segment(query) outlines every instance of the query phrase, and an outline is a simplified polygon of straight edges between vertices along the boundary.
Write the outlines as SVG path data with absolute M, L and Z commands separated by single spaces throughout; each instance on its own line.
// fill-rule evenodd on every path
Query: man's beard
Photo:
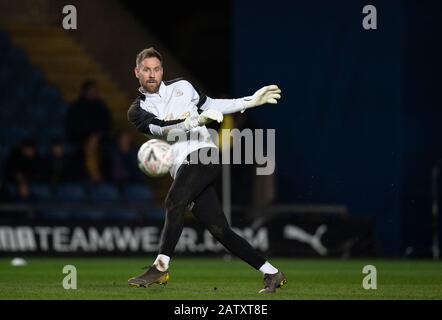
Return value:
M 147 83 L 142 84 L 143 89 L 147 92 L 150 93 L 157 93 L 159 91 L 160 83 L 156 82 L 155 83 L 151 83 L 145 82 Z M 152 85 L 155 85 L 155 87 L 152 87 Z M 151 85 L 150 87 L 148 86 L 149 84 Z

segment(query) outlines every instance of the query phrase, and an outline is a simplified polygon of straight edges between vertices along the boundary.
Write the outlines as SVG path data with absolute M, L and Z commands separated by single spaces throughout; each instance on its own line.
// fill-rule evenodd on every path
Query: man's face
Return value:
M 64 154 L 64 148 L 63 144 L 56 144 L 52 145 L 52 155 L 56 158 L 62 158 Z
M 98 99 L 99 95 L 99 93 L 97 85 L 92 85 L 87 91 L 86 93 L 86 97 L 87 99 L 92 101 Z
M 163 70 L 161 61 L 155 57 L 149 57 L 151 58 L 146 58 L 142 61 L 140 65 L 135 68 L 135 75 L 139 80 L 140 85 L 149 93 L 154 93 L 158 92 L 162 79 L 163 75 Z
M 27 158 L 34 158 L 36 154 L 36 148 L 30 145 L 27 145 L 22 148 L 22 154 Z

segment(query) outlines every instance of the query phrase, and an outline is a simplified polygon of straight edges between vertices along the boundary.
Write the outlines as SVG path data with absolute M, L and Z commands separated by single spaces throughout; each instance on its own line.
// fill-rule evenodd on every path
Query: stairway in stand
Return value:
M 129 124 L 127 120 L 126 113 L 131 101 L 111 77 L 101 67 L 85 49 L 62 29 L 54 26 L 19 26 L 9 25 L 4 28 L 10 32 L 13 43 L 27 51 L 31 63 L 41 68 L 49 82 L 59 88 L 60 92 L 67 103 L 70 103 L 77 98 L 82 84 L 86 79 L 93 79 L 98 82 L 101 96 L 108 105 L 113 116 L 114 128 L 128 128 Z

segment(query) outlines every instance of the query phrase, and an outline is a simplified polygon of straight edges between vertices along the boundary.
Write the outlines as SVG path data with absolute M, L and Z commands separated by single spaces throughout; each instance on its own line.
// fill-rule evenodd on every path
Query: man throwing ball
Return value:
M 185 211 L 190 205 L 192 213 L 227 250 L 264 274 L 264 288 L 258 292 L 267 293 L 273 292 L 287 282 L 285 275 L 262 257 L 250 244 L 231 229 L 223 212 L 213 184 L 220 171 L 220 164 L 189 163 L 188 159 L 199 159 L 199 154 L 217 154 L 218 150 L 205 125 L 212 121 L 223 122 L 223 115 L 239 112 L 268 103 L 276 104 L 282 91 L 275 85 L 266 86 L 260 89 L 252 96 L 236 99 L 212 99 L 201 92 L 189 82 L 183 79 L 163 81 L 163 60 L 161 54 L 152 47 L 140 52 L 136 58 L 135 74 L 140 84 L 140 95 L 132 104 L 128 111 L 128 119 L 138 131 L 166 140 L 171 131 L 181 130 L 191 136 L 197 134 L 203 139 L 180 141 L 171 144 L 175 162 L 169 171 L 174 180 L 165 199 L 166 217 L 161 237 L 158 255 L 152 265 L 143 273 L 128 280 L 129 284 L 136 287 L 147 287 L 154 283 L 165 284 L 169 281 L 169 265 L 183 228 Z

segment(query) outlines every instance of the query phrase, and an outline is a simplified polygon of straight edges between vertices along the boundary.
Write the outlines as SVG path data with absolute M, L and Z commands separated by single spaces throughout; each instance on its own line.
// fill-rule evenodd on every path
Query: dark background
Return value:
M 348 203 L 352 216 L 374 217 L 386 254 L 399 254 L 409 246 L 429 248 L 431 241 L 431 212 L 430 169 L 441 160 L 441 83 L 440 78 L 442 49 L 441 42 L 441 3 L 434 1 L 371 1 L 378 11 L 378 30 L 367 31 L 362 28 L 362 8 L 367 3 L 356 1 L 273 1 L 272 6 L 278 7 L 278 15 L 266 14 L 266 1 L 236 1 L 235 6 L 234 69 L 235 93 L 240 94 L 271 81 L 278 82 L 284 93 L 282 102 L 278 109 L 266 108 L 250 112 L 261 127 L 277 127 L 278 198 L 283 201 Z
M 216 2 L 204 1 L 178 1 L 173 3 L 162 1 L 153 2 L 145 1 L 126 0 L 121 2 L 133 15 L 156 35 L 163 45 L 176 54 L 179 58 L 203 83 L 208 93 L 217 96 L 231 93 L 233 88 L 231 75 L 232 49 L 233 6 L 232 1 L 220 1 Z
M 32 54 L 7 39 L 29 38 L 36 43 L 43 41 L 75 39 L 89 56 L 100 62 L 108 77 L 123 90 L 128 97 L 113 109 L 114 129 L 130 127 L 126 117 L 129 100 L 136 97 L 138 84 L 133 76 L 134 57 L 141 49 L 154 44 L 167 48 L 165 66 L 173 75 L 188 77 L 197 83 L 212 97 L 241 97 L 251 95 L 262 86 L 275 83 L 283 89 L 282 99 L 277 106 L 265 106 L 247 111 L 243 128 L 276 128 L 276 193 L 272 204 L 333 204 L 347 206 L 351 218 L 373 220 L 384 254 L 388 256 L 403 256 L 412 248 L 414 255 L 430 256 L 432 230 L 431 209 L 432 203 L 430 174 L 433 167 L 441 165 L 442 72 L 442 2 L 409 0 L 362 1 L 354 0 L 271 1 L 253 0 L 163 2 L 137 1 L 73 1 L 79 12 L 79 30 L 61 30 L 61 9 L 66 3 L 60 0 L 41 0 L 37 2 L 1 2 L 0 44 L 8 44 L 9 51 L 0 51 L 2 93 L 0 97 L 2 120 L 0 131 L 0 161 L 4 160 L 19 140 L 28 136 L 39 139 L 38 149 L 48 149 L 49 138 L 63 134 L 63 116 L 71 102 L 46 80 L 41 65 L 52 65 L 51 56 L 39 66 L 33 65 Z M 251 208 L 254 168 L 243 167 L 233 173 L 233 201 Z M 364 30 L 362 8 L 368 4 L 377 6 L 377 30 Z M 151 188 L 161 206 L 170 181 L 160 188 L 158 180 L 150 179 Z M 9 17 L 15 28 L 12 34 L 2 23 Z M 104 99 L 113 103 L 112 88 L 108 86 Z M 63 58 L 56 54 L 53 60 L 76 58 L 69 51 Z M 141 23 L 145 28 L 144 32 L 130 23 Z M 120 4 L 132 14 L 125 16 Z M 65 33 L 61 38 L 51 27 Z M 138 138 L 144 142 L 146 138 L 139 133 Z M 163 207 L 157 211 L 163 219 Z
M 409 245 L 423 251 L 431 246 L 431 206 L 430 169 L 441 160 L 441 85 L 440 76 L 442 67 L 441 22 L 442 4 L 437 1 L 282 1 L 245 0 L 241 1 L 224 1 L 215 7 L 207 2 L 179 3 L 173 5 L 156 3 L 154 10 L 148 10 L 149 5 L 128 0 L 127 6 L 158 35 L 171 50 L 179 52 L 181 58 L 215 95 L 225 91 L 234 96 L 248 95 L 261 86 L 275 82 L 283 88 L 283 99 L 277 109 L 269 107 L 248 112 L 259 128 L 277 128 L 277 198 L 279 202 L 347 204 L 353 216 L 374 217 L 386 254 L 401 254 Z M 376 5 L 378 17 L 378 29 L 366 31 L 362 27 L 362 8 L 367 4 Z

